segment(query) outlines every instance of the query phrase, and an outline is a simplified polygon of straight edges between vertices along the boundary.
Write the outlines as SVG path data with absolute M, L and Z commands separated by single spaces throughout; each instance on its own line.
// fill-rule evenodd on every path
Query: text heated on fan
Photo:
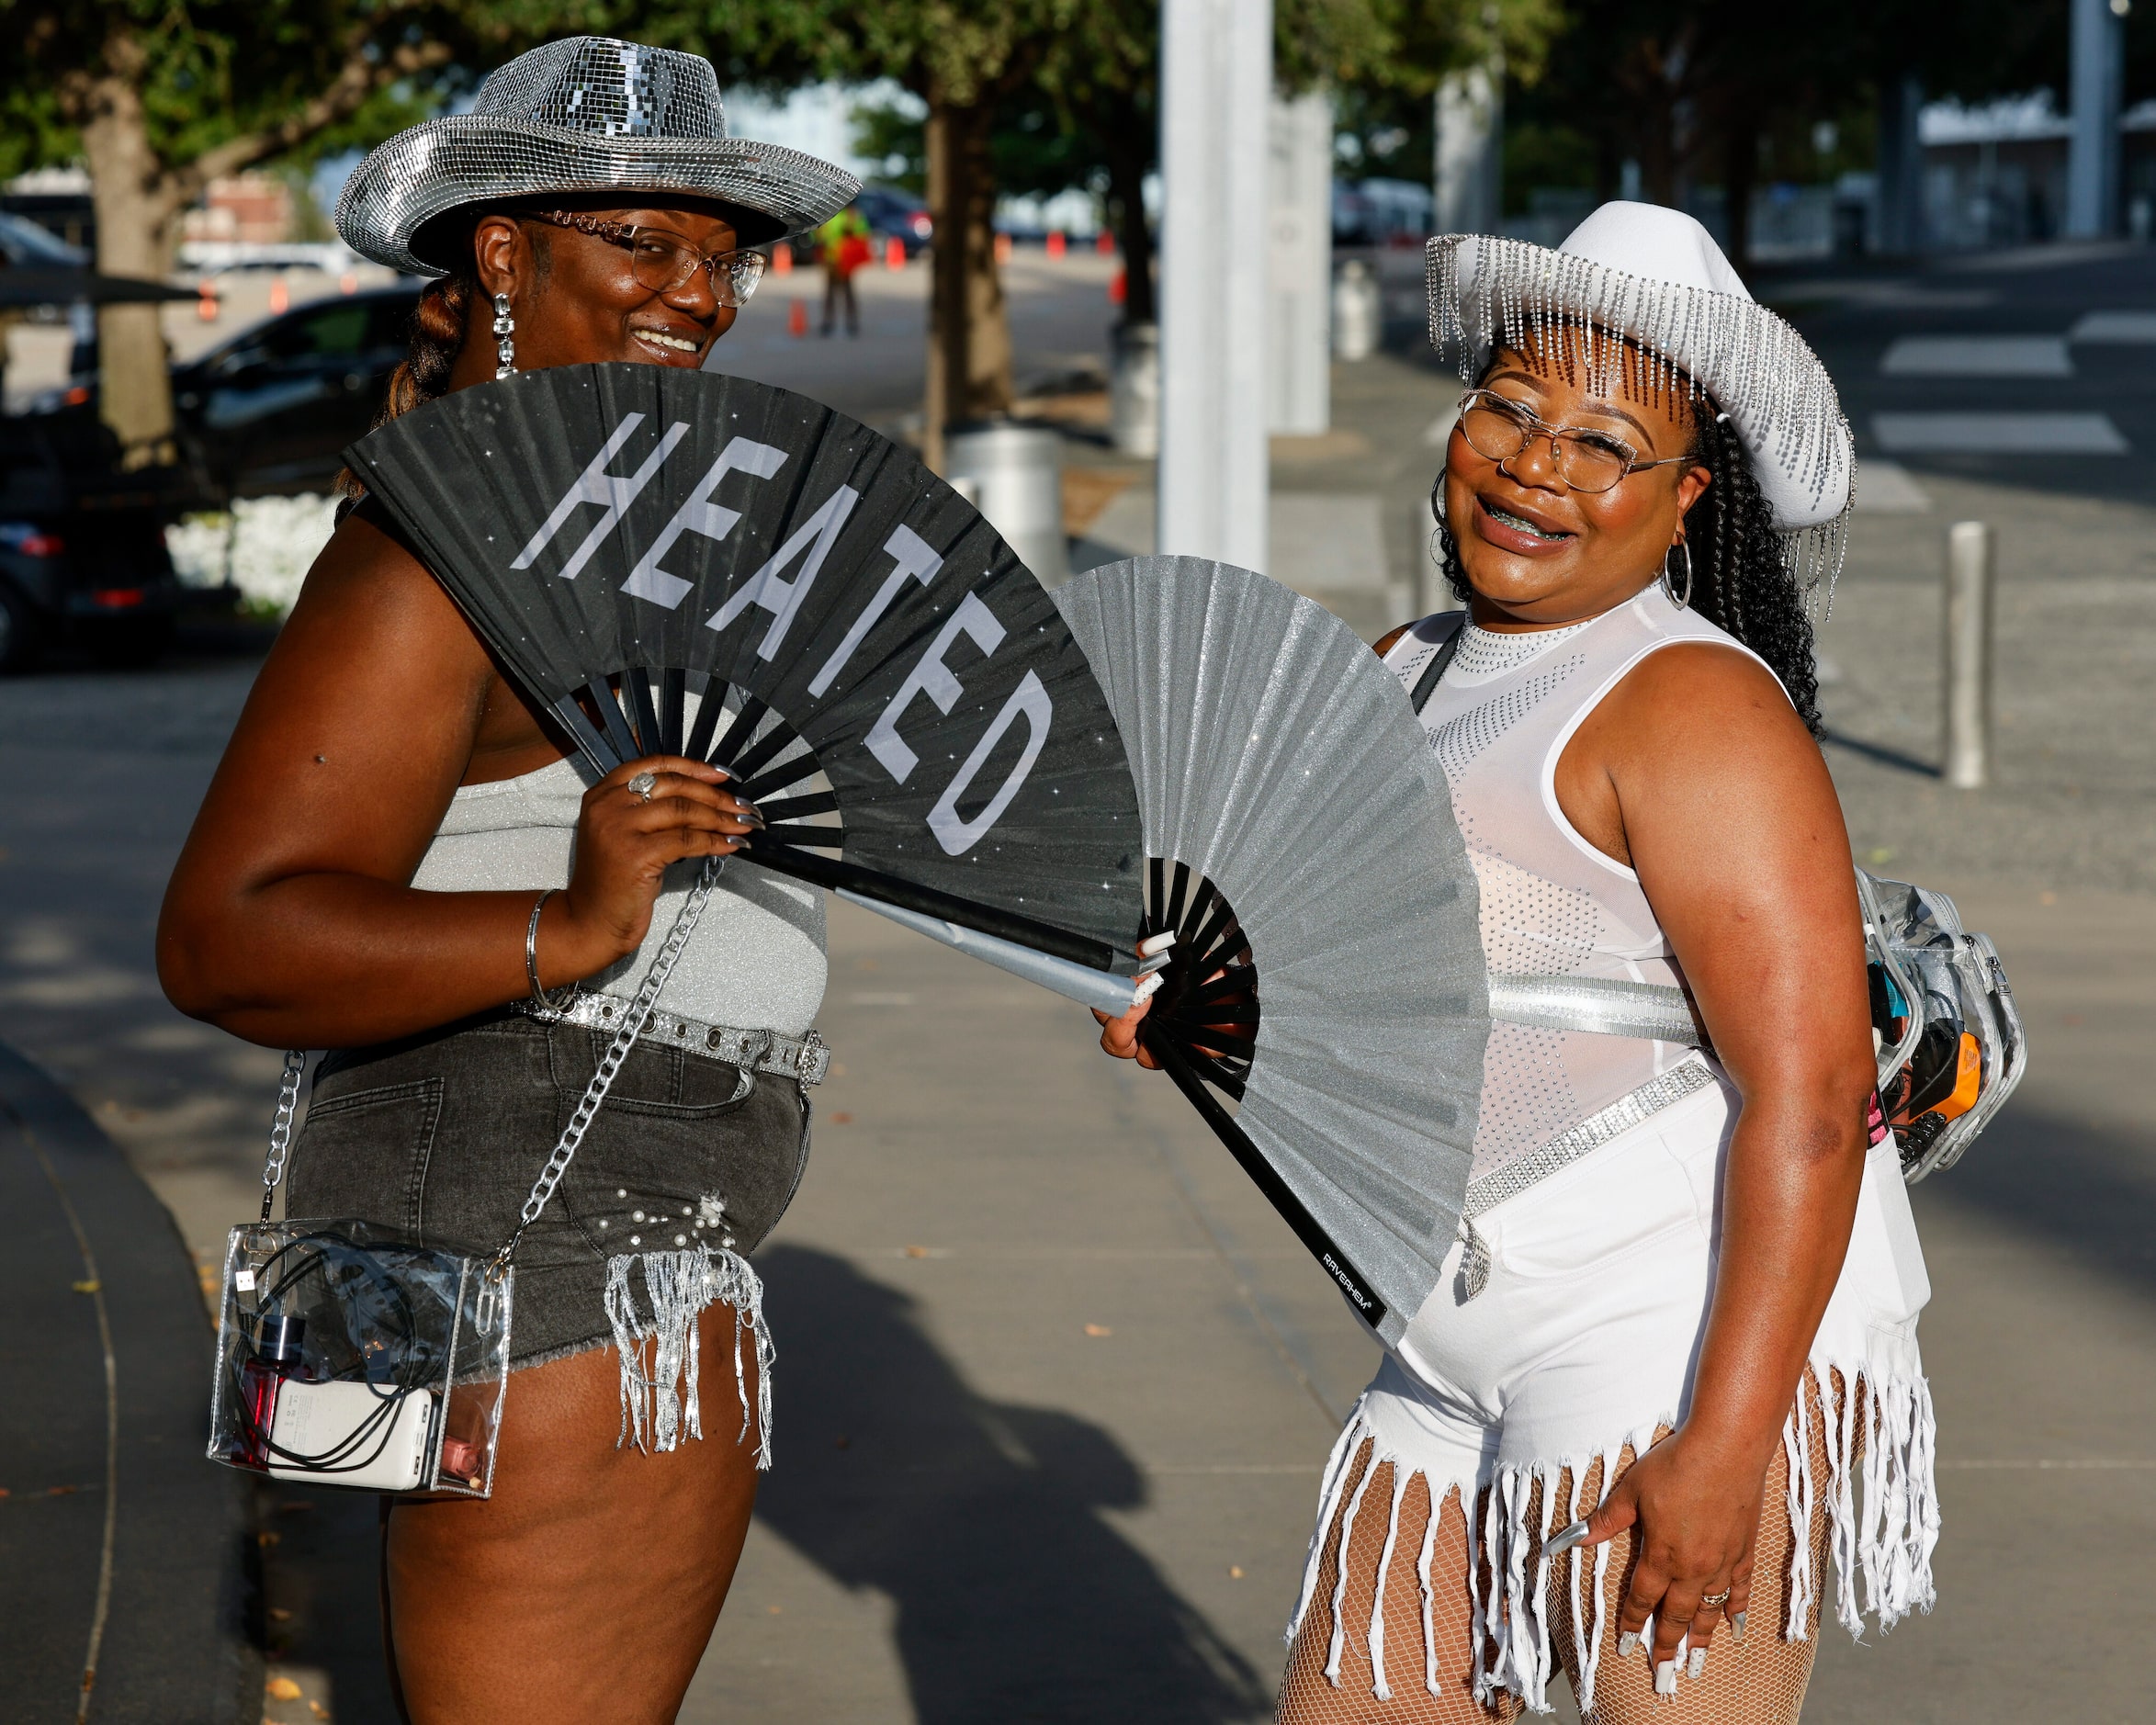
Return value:
M 946 853 L 956 856 L 971 849 L 995 825 L 1024 785 L 1046 742 L 1055 707 L 1038 674 L 1029 667 L 931 809 L 926 824 Z M 770 619 L 755 649 L 760 660 L 776 660 L 861 497 L 857 489 L 841 482 L 705 621 L 706 628 L 725 632 L 753 610 Z M 615 472 L 612 465 L 646 419 L 641 412 L 627 412 L 514 559 L 513 569 L 532 569 L 583 505 L 601 512 L 555 573 L 559 579 L 576 579 L 691 430 L 675 422 L 628 473 Z M 634 565 L 621 587 L 624 593 L 669 610 L 678 609 L 698 584 L 663 567 L 686 535 L 724 543 L 745 513 L 717 500 L 719 488 L 731 475 L 751 481 L 773 479 L 789 459 L 786 450 L 739 434 L 728 441 Z M 897 784 L 909 782 L 920 760 L 898 729 L 914 702 L 923 696 L 947 716 L 965 692 L 946 658 L 963 635 L 987 658 L 1006 639 L 1007 628 L 977 594 L 967 592 L 900 684 L 864 738 L 866 749 Z M 806 685 L 811 699 L 822 699 L 910 581 L 926 589 L 943 567 L 943 558 L 910 527 L 899 523 L 882 544 L 893 565 Z M 1003 782 L 975 814 L 963 815 L 960 806 L 999 745 L 1022 718 L 1027 738 Z

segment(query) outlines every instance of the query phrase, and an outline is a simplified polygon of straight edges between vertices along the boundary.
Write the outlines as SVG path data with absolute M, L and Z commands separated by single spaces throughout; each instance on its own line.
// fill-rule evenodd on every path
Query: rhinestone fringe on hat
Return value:
M 1704 399 L 1737 422 L 1755 464 L 1769 462 L 1820 500 L 1838 478 L 1850 434 L 1830 377 L 1807 343 L 1783 320 L 1750 299 L 1681 284 L 1655 281 L 1521 240 L 1451 233 L 1430 239 L 1426 253 L 1429 340 L 1439 351 L 1455 353 L 1462 379 L 1472 384 L 1500 345 L 1568 337 L 1596 392 L 1610 392 L 1627 365 L 1626 337 L 1635 345 L 1650 392 L 1683 387 L 1694 401 Z M 1778 529 L 1787 564 L 1808 599 L 1824 581 L 1829 598 L 1843 564 L 1856 482 L 1852 472 L 1848 502 L 1825 522 Z M 1473 241 L 1473 268 L 1462 269 L 1461 246 Z M 1703 374 L 1716 380 L 1711 396 L 1698 380 Z
M 384 141 L 353 173 L 338 203 L 334 225 L 346 242 L 364 256 L 407 273 L 438 277 L 446 272 L 438 262 L 413 253 L 411 241 L 432 219 L 466 205 L 549 193 L 638 189 L 714 198 L 769 217 L 773 229 L 753 243 L 813 228 L 848 204 L 860 189 L 856 178 L 831 163 L 790 149 L 729 137 L 714 68 L 700 56 L 605 38 L 580 37 L 554 42 L 519 56 L 488 76 L 468 114 L 429 120 Z

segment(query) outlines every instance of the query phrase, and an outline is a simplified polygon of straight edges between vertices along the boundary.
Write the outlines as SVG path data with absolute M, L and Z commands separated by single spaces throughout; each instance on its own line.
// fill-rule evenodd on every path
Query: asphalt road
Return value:
M 1097 1056 L 1081 1013 L 839 906 L 824 1029 L 838 1054 L 802 1195 L 762 1256 L 778 1340 L 778 1456 L 734 1595 L 683 1717 L 693 1720 L 1261 1719 L 1324 1453 L 1373 1355 L 1317 1272 L 1168 1088 Z M 1967 1164 L 1915 1193 L 1935 1293 L 1922 1333 L 1941 1421 L 1940 1609 L 1863 1650 L 1830 1629 L 1807 1719 L 1818 1721 L 2123 1720 L 2146 1714 L 2140 1663 L 2156 1629 L 2145 1557 L 2156 1523 L 2156 1268 L 2145 1227 L 2156 1192 L 2156 1139 L 2138 1082 L 2156 1028 L 2156 885 L 2146 860 L 2156 772 L 2140 709 L 2156 623 L 2147 495 L 2048 457 L 1992 457 L 1981 472 L 1905 458 L 1925 508 L 1859 516 L 1850 569 L 1823 633 L 1834 765 L 1860 856 L 1948 889 L 2004 951 L 2031 1032 L 2033 1075 Z M 278 1059 L 176 1017 L 155 992 L 148 945 L 160 885 L 254 669 L 250 653 L 226 649 L 130 677 L 65 670 L 0 686 L 0 1037 L 56 1073 L 147 1178 L 205 1265 L 252 1199 Z M 299 1697 L 265 1703 L 271 1719 L 388 1720 L 371 1634 L 372 1505 L 281 1488 L 263 1499 L 265 1636 Z M 1994 790 L 1952 795 L 1936 781 L 1936 585 L 1943 525 L 1981 513 L 2002 528 L 2002 752 Z M 1336 374 L 1342 423 L 1372 455 L 1286 451 L 1303 482 L 1361 487 L 1402 515 L 1436 457 L 1419 434 L 1447 398 L 1439 371 L 1405 350 Z M 773 334 L 773 381 L 787 352 L 903 412 L 901 307 L 854 346 Z M 2116 276 L 2139 255 L 2044 276 L 2060 332 L 2088 309 L 2128 303 Z M 1855 413 L 1871 412 L 1868 364 L 1936 311 L 1923 301 L 1849 336 L 1841 370 Z M 1900 410 L 1930 411 L 1962 381 L 1891 378 Z M 2122 382 L 2101 410 L 2149 445 Z M 1824 302 L 1806 323 L 1832 358 L 1830 320 L 1860 315 Z

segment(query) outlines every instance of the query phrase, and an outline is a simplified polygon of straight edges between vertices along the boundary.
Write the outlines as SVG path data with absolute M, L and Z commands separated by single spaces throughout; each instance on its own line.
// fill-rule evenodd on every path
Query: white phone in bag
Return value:
M 275 1477 L 396 1492 L 419 1489 L 427 1475 L 438 1400 L 431 1390 L 409 1392 L 384 1418 L 386 1398 L 367 1383 L 345 1381 L 310 1382 L 287 1380 L 278 1383 L 269 1435 L 277 1449 L 301 1455 L 341 1456 L 343 1463 L 313 1468 L 272 1451 L 266 1471 Z

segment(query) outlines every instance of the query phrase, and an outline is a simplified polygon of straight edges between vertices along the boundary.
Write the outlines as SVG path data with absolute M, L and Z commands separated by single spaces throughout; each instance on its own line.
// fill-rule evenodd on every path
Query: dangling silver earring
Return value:
M 514 324 L 508 297 L 503 292 L 492 295 L 494 315 L 492 330 L 497 341 L 498 365 L 494 380 L 503 380 L 516 370 L 514 335 Z
M 1685 578 L 1684 590 L 1681 596 L 1676 590 L 1671 578 L 1669 564 L 1669 553 L 1665 553 L 1661 573 L 1661 584 L 1666 595 L 1674 605 L 1680 610 L 1688 608 L 1693 589 L 1693 567 L 1688 541 L 1680 540 L 1671 550 L 1680 549 L 1684 552 Z

